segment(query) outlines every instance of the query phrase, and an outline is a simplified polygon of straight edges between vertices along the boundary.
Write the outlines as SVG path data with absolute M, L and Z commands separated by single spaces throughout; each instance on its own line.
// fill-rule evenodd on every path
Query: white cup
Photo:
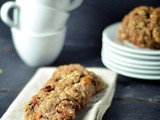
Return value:
M 60 10 L 65 11 L 70 11 L 77 8 L 78 7 L 82 4 L 83 0 L 16 0 L 17 3 L 20 3 L 26 1 L 30 3 L 32 3 L 32 2 L 44 5 L 50 7 Z
M 64 45 L 66 33 L 66 28 L 61 29 L 61 30 L 51 34 L 44 34 L 46 35 L 38 34 L 27 34 L 24 32 L 18 30 L 14 28 L 11 28 L 11 32 L 14 45 L 17 52 L 21 59 L 28 65 L 33 67 L 40 66 L 48 65 L 55 61 L 60 54 L 62 49 Z
M 1 15 L 2 21 L 8 25 L 10 27 L 12 27 L 20 30 L 25 32 L 36 33 L 52 33 L 52 32 L 60 29 L 67 25 L 66 24 L 66 23 L 69 17 L 69 13 L 64 12 L 57 10 L 53 8 L 47 7 L 43 5 L 26 2 L 24 2 L 21 4 L 17 4 L 16 2 L 10 1 L 8 2 L 6 2 L 1 8 Z M 9 16 L 9 11 L 12 9 L 17 10 L 17 12 L 14 12 L 14 19 L 11 19 Z

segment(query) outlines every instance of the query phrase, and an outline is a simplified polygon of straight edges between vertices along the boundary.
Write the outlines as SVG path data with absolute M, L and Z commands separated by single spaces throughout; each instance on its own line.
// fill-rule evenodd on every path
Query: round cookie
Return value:
M 135 8 L 131 11 L 122 19 L 122 23 L 119 28 L 118 33 L 118 35 L 121 40 L 125 40 L 129 41 L 138 47 L 142 48 L 159 49 L 160 49 L 160 7 L 155 8 L 150 6 L 140 6 Z

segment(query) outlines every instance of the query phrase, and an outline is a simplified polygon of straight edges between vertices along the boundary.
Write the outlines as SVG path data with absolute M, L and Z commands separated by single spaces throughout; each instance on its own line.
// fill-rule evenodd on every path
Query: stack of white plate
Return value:
M 110 69 L 116 72 L 125 76 L 136 78 L 138 78 L 148 80 L 160 80 L 160 50 L 153 50 L 149 49 L 139 48 L 128 42 L 119 40 L 117 35 L 118 29 L 118 28 L 121 23 L 116 23 L 107 27 L 103 32 L 102 41 L 102 45 L 101 58 L 104 65 Z

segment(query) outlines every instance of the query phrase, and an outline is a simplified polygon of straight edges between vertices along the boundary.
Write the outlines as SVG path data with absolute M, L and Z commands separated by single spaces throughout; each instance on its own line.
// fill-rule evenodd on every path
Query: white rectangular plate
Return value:
M 92 71 L 96 74 L 101 77 L 108 86 L 108 87 L 101 92 L 94 96 L 89 104 L 84 108 L 76 114 L 76 120 L 101 120 L 103 115 L 106 111 L 110 105 L 115 91 L 116 81 L 117 74 L 107 69 L 103 68 L 88 67 L 87 69 L 90 71 Z M 24 116 L 23 107 L 28 100 L 30 100 L 32 96 L 36 94 L 39 90 L 48 80 L 52 75 L 56 68 L 50 67 L 43 67 L 39 69 L 38 69 L 34 76 L 32 78 L 24 88 L 13 102 L 5 113 L 2 117 L 1 120 L 23 120 L 24 118 Z

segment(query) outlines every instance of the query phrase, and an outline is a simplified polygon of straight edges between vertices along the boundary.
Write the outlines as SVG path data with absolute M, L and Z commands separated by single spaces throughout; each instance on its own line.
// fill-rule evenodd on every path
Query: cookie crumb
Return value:
M 0 74 L 4 73 L 3 72 L 3 69 L 0 69 Z

